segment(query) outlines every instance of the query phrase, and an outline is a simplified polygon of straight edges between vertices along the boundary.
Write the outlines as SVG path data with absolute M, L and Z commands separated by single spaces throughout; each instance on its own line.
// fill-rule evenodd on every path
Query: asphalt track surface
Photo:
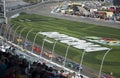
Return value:
M 15 7 L 21 5 L 25 5 L 29 3 L 24 2 L 21 0 L 6 0 L 6 7 Z
M 29 9 L 26 10 L 27 13 L 31 13 L 36 14 L 47 16 L 58 18 L 70 20 L 75 21 L 82 22 L 86 23 L 95 24 L 99 26 L 105 26 L 109 27 L 116 28 L 120 29 L 120 22 L 110 21 L 101 20 L 90 18 L 77 16 L 65 15 L 65 14 L 51 13 L 51 12 L 54 7 L 58 5 L 58 3 L 53 3 L 55 2 L 51 3 L 53 2 L 49 3 L 48 3 L 40 5 L 37 7 Z

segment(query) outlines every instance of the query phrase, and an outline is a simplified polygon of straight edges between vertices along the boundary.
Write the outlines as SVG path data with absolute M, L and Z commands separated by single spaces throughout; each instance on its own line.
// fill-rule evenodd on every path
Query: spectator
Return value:
M 28 65 L 28 63 L 26 59 L 22 59 L 22 63 L 20 64 L 21 74 L 26 75 L 27 75 L 27 72 L 24 71 L 27 69 Z
M 7 68 L 7 64 L 6 66 L 5 61 L 4 59 L 0 59 L 0 77 L 2 77 Z

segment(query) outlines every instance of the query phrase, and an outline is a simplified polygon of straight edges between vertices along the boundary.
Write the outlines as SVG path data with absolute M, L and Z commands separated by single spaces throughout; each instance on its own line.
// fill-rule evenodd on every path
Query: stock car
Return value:
M 33 48 L 35 52 L 41 53 L 39 52 L 41 52 L 41 48 L 36 46 L 33 47 Z
M 81 70 L 82 72 L 82 67 L 80 67 L 80 65 L 73 62 L 68 62 L 67 66 L 76 70 Z
M 56 55 L 52 54 L 52 52 L 44 52 L 43 54 L 48 57 L 50 58 L 54 58 L 55 56 Z
M 63 63 L 64 59 L 60 56 L 57 56 L 56 58 L 56 62 L 57 61 L 61 63 Z

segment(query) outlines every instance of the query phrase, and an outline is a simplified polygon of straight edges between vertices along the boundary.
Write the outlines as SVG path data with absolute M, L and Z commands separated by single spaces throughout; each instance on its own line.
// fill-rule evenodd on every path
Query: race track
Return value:
M 63 14 L 51 13 L 52 9 L 59 4 L 57 3 L 53 3 L 55 2 L 51 3 L 48 3 L 40 5 L 37 7 L 29 9 L 26 10 L 27 13 L 31 13 L 36 14 L 47 16 L 58 18 L 70 20 L 82 22 L 86 23 L 95 24 L 101 26 L 105 26 L 109 27 L 116 28 L 120 29 L 120 22 L 109 21 L 99 20 L 94 19 L 90 18 L 88 18 L 77 16 L 72 16 Z

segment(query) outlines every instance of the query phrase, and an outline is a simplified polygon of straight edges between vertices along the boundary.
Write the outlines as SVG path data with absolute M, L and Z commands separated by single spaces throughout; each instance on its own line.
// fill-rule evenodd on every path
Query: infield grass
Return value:
M 84 39 L 84 37 L 89 36 L 105 37 L 110 38 L 115 38 L 120 40 L 120 29 L 111 28 L 97 25 L 89 24 L 78 22 L 66 20 L 55 18 L 43 16 L 32 14 L 25 14 L 23 13 L 18 17 L 11 20 L 11 23 L 16 24 L 16 27 L 13 28 L 15 29 L 19 24 L 22 27 L 16 32 L 19 33 L 21 29 L 21 28 L 26 27 L 28 28 L 22 33 L 23 38 L 24 37 L 25 37 L 27 32 L 31 29 L 34 28 L 30 35 L 29 34 L 28 38 L 31 42 L 34 38 L 36 33 L 41 31 L 42 32 L 49 32 L 47 31 L 55 32 L 53 31 L 58 32 L 64 34 L 81 39 Z M 111 72 L 113 72 L 113 75 L 117 78 L 119 78 L 120 76 L 120 46 L 111 46 L 101 45 L 104 46 L 109 47 L 113 49 L 108 54 L 105 59 L 103 69 L 102 73 L 103 72 L 104 72 L 108 74 Z M 84 62 L 83 64 L 89 67 L 93 68 L 97 70 L 99 70 L 100 66 L 101 60 L 105 52 L 106 51 L 98 51 L 100 52 L 85 53 Z M 81 61 L 80 60 L 81 54 L 82 54 L 82 50 L 76 49 L 72 47 L 70 47 L 68 55 L 68 58 L 77 62 Z M 60 55 L 64 56 L 67 46 L 66 44 L 58 43 L 56 45 L 55 52 Z M 40 45 L 42 44 L 42 39 L 45 37 L 41 35 L 39 35 L 36 40 L 36 43 Z M 45 44 L 45 48 L 49 49 L 47 50 L 52 50 L 52 48 L 53 44 L 50 44 L 46 42 Z M 49 40 L 53 41 L 55 40 L 51 39 Z

